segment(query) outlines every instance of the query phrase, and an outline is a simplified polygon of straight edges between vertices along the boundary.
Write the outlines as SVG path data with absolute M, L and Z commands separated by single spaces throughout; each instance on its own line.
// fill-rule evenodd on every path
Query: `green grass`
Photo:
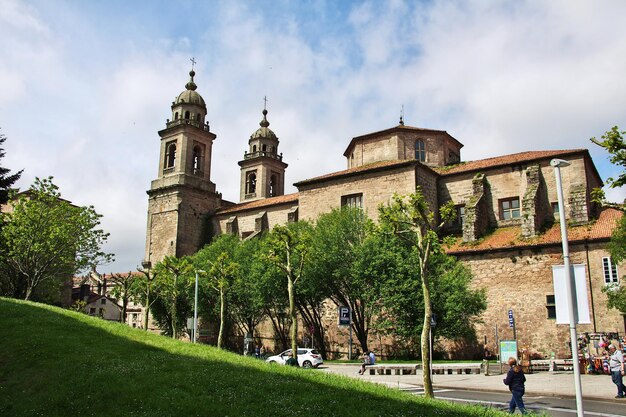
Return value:
M 478 407 L 462 406 L 426 399 L 378 385 L 313 370 L 276 366 L 203 345 L 195 345 L 152 334 L 117 323 L 106 322 L 96 318 L 46 305 L 0 298 L 0 416 L 299 416 L 499 416 L 499 412 Z

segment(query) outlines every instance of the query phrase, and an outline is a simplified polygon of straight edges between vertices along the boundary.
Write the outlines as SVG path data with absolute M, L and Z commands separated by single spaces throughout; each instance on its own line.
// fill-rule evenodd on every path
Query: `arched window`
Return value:
M 165 162 L 165 168 L 172 168 L 175 166 L 176 156 L 176 144 L 175 142 L 171 142 L 166 145 Z
M 175 112 L 174 119 L 174 120 L 178 120 L 178 112 Z
M 424 141 L 420 140 L 416 140 L 415 145 L 415 159 L 416 159 L 421 162 L 425 162 L 426 158 L 426 155 Z
M 196 119 L 199 123 L 201 120 L 201 114 L 199 113 L 197 113 L 196 118 Z
M 189 119 L 190 117 L 190 113 L 191 112 L 187 111 L 185 113 L 185 119 Z
M 256 149 L 256 145 L 253 145 L 252 150 L 253 153 L 255 153 L 257 148 Z
M 262 151 L 265 152 L 267 148 L 267 147 L 264 143 L 262 146 Z
M 202 150 L 200 146 L 196 145 L 193 149 L 193 170 L 194 174 L 196 174 L 202 172 Z
M 246 183 L 246 194 L 251 194 L 255 193 L 256 189 L 256 174 L 255 172 L 251 172 L 247 174 Z
M 276 195 L 276 186 L 277 184 L 275 175 L 271 175 L 270 177 L 269 186 L 269 196 L 272 197 Z

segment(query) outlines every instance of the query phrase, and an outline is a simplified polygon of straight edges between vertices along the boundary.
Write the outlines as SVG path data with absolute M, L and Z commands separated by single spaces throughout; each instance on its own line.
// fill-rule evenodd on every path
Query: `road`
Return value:
M 510 394 L 494 392 L 448 389 L 434 389 L 435 397 L 439 399 L 496 408 L 504 411 L 508 410 L 508 403 L 511 397 Z M 548 396 L 533 396 L 525 395 L 524 401 L 528 409 L 535 412 L 544 412 L 549 415 L 555 417 L 576 417 L 576 402 L 574 398 L 563 398 Z M 626 399 L 623 404 L 614 402 L 608 402 L 584 399 L 583 404 L 584 412 L 585 417 L 609 417 L 626 416 Z M 420 387 L 413 387 L 409 388 L 401 388 L 402 391 L 413 393 L 419 395 L 423 394 L 423 389 Z

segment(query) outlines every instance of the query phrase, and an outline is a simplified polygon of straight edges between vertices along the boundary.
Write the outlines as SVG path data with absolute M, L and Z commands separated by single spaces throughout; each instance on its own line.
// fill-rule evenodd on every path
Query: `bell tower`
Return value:
M 238 162 L 241 168 L 240 193 L 240 201 L 243 202 L 284 195 L 284 174 L 288 165 L 282 161 L 282 154 L 278 154 L 279 139 L 269 127 L 267 116 L 268 112 L 265 107 L 263 111 L 263 118 L 258 129 L 252 134 L 249 140 L 249 150 L 244 152 L 244 159 Z
M 194 81 L 195 72 L 192 68 L 189 74 L 191 79 L 186 83 L 184 92 L 180 93 L 171 106 L 172 118 L 167 120 L 165 129 L 158 132 L 160 139 L 160 154 L 156 179 L 152 181 L 150 189 L 146 192 L 149 196 L 145 261 L 150 261 L 154 265 L 166 256 L 183 256 L 195 253 L 206 241 L 206 216 L 212 213 L 221 203 L 221 197 L 210 177 L 212 148 L 216 135 L 210 131 L 208 122 L 206 121 L 207 109 L 204 99 L 196 90 L 197 86 Z

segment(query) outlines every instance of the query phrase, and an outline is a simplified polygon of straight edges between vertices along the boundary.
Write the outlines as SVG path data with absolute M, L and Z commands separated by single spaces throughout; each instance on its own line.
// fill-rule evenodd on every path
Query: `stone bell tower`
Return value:
M 244 159 L 238 162 L 241 168 L 240 193 L 240 201 L 243 202 L 284 195 L 284 182 L 285 170 L 288 165 L 282 161 L 282 154 L 278 154 L 278 138 L 270 128 L 267 116 L 268 111 L 264 108 L 263 117 L 260 126 L 250 137 L 248 151 L 244 152 Z
M 206 216 L 214 212 L 221 202 L 221 195 L 217 193 L 215 184 L 210 180 L 212 148 L 216 135 L 210 131 L 206 118 L 207 112 L 205 101 L 196 90 L 197 86 L 194 81 L 195 72 L 191 69 L 190 78 L 183 91 L 171 105 L 172 118 L 167 120 L 165 129 L 158 132 L 160 139 L 160 153 L 157 176 L 147 193 L 149 197 L 147 227 L 146 248 L 144 262 L 149 262 L 153 265 L 162 260 L 164 256 L 184 256 L 194 253 L 204 244 L 207 237 Z

